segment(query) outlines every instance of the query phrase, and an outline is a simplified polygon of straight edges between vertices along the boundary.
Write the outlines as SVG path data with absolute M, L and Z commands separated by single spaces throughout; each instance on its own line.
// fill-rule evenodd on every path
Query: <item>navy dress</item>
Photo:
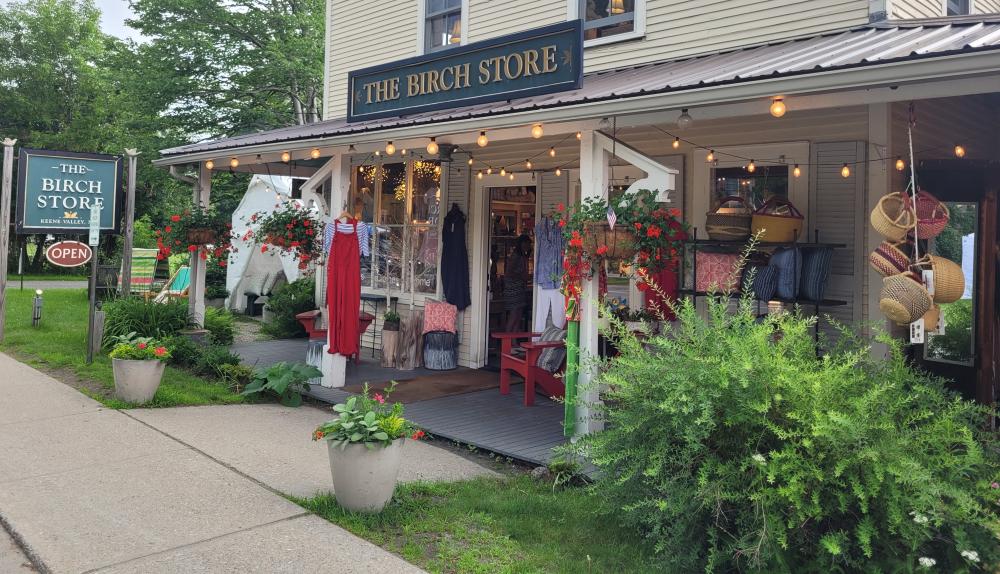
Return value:
M 447 302 L 456 306 L 459 310 L 463 310 L 469 306 L 471 302 L 469 276 L 468 252 L 466 242 L 466 218 L 457 204 L 453 204 L 444 220 L 442 240 L 441 271 L 444 295 Z

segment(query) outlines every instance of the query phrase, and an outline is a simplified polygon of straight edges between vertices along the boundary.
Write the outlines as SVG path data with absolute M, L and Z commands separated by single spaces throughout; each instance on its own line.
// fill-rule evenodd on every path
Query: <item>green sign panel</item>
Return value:
M 458 47 L 437 51 L 427 55 L 350 72 L 348 77 L 349 95 L 348 121 L 358 121 L 531 96 L 579 88 L 582 80 L 582 25 L 579 19 Z
M 60 235 L 88 233 L 91 210 L 95 206 L 101 209 L 100 230 L 115 233 L 119 231 L 122 171 L 121 158 L 117 156 L 31 149 L 22 148 L 19 153 L 17 208 L 17 232 L 21 234 L 47 233 Z

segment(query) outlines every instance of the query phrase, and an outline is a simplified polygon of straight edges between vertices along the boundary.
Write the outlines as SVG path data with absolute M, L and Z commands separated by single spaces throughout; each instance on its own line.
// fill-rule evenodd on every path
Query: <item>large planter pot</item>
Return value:
M 339 505 L 350 511 L 371 512 L 380 512 L 392 497 L 395 488 L 405 439 L 401 437 L 385 447 L 379 446 L 369 449 L 363 444 L 350 444 L 343 448 L 334 441 L 327 441 L 335 496 Z
M 165 369 L 165 363 L 159 360 L 134 360 L 112 359 L 116 398 L 131 403 L 139 404 L 149 402 L 156 393 Z

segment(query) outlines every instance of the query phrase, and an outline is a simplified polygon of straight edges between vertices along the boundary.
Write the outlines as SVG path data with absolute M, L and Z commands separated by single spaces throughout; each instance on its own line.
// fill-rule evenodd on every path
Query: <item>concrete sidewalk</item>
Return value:
M 411 564 L 307 512 L 251 478 L 125 413 L 111 410 L 43 374 L 0 353 L 0 521 L 18 540 L 43 573 L 219 573 L 422 572 Z M 244 448 L 254 449 L 255 434 L 244 435 Z M 221 429 L 222 434 L 240 431 Z

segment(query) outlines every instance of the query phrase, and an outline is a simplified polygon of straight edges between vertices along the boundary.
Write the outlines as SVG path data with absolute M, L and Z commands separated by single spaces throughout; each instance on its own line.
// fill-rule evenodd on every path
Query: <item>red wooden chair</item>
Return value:
M 537 361 L 543 350 L 565 346 L 565 341 L 533 342 L 529 339 L 540 336 L 539 333 L 520 332 L 516 333 L 496 333 L 491 336 L 501 341 L 500 390 L 501 394 L 509 394 L 511 372 L 517 372 L 524 380 L 524 406 L 533 406 L 535 396 L 535 386 L 538 385 L 548 395 L 554 397 L 564 397 L 564 385 L 561 378 L 537 365 Z M 514 348 L 518 346 L 525 350 L 523 355 L 514 353 Z M 565 362 L 560 370 L 560 374 L 565 369 Z
M 325 340 L 327 337 L 327 329 L 319 327 L 317 323 L 322 312 L 319 310 L 313 310 L 300 313 L 295 316 L 298 321 L 306 329 L 309 340 Z M 358 332 L 359 340 L 359 351 L 352 356 L 356 365 L 360 363 L 361 338 L 371 323 L 374 321 L 375 317 L 368 313 L 363 312 L 359 314 L 359 328 Z

